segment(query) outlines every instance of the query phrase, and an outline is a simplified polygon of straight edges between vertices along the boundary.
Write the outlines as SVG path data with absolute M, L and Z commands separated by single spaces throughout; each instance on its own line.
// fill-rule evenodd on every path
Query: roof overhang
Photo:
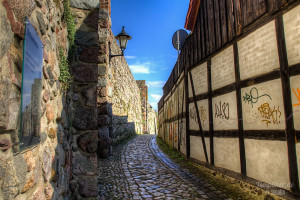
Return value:
M 201 0 L 190 0 L 189 7 L 186 18 L 185 25 L 185 29 L 192 31 L 193 31 L 197 18 L 198 14 L 198 12 Z

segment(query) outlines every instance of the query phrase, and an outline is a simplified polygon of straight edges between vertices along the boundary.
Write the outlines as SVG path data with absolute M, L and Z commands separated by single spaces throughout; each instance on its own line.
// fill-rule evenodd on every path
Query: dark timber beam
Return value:
M 208 159 L 206 146 L 205 141 L 204 134 L 202 128 L 201 120 L 200 118 L 199 111 L 196 99 L 195 98 L 195 90 L 193 82 L 193 80 L 192 76 L 191 71 L 189 71 L 190 81 L 192 89 L 193 97 L 193 99 L 196 111 L 199 128 L 200 134 L 201 135 L 203 148 L 207 164 L 208 163 L 209 163 Z
M 289 171 L 291 185 L 291 189 L 293 192 L 300 193 L 299 189 L 298 168 L 297 166 L 296 147 L 295 135 L 293 115 L 291 115 L 293 112 L 292 107 L 291 90 L 289 76 L 289 71 L 287 55 L 284 31 L 283 19 L 282 16 L 278 16 L 275 21 L 277 38 L 278 50 L 280 65 L 281 78 L 282 84 L 282 88 L 284 104 L 284 108 L 286 120 L 285 119 L 286 127 L 286 136 L 288 149 Z M 288 118 L 288 116 L 292 116 Z
M 208 110 L 209 116 L 209 123 L 210 141 L 210 161 L 212 166 L 214 166 L 214 136 L 213 121 L 213 117 L 212 100 L 212 93 L 211 76 L 211 60 L 208 60 L 207 65 L 207 73 L 208 95 L 208 104 L 209 112 Z
M 240 158 L 241 174 L 246 176 L 247 175 L 246 170 L 246 165 L 245 148 L 244 139 L 243 120 L 242 106 L 241 91 L 241 83 L 240 79 L 239 62 L 238 47 L 236 42 L 233 46 L 234 50 L 234 62 L 235 68 L 236 88 L 236 94 L 237 106 L 238 124 L 239 140 Z

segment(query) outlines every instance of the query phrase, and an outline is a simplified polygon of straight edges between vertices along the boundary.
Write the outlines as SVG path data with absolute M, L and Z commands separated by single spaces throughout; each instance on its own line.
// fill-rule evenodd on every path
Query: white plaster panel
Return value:
M 284 106 L 283 101 L 281 80 L 279 79 L 266 82 L 256 85 L 241 89 L 242 102 L 243 118 L 244 130 L 285 130 L 285 121 Z
M 300 5 L 299 5 L 288 12 L 283 15 L 284 27 L 285 33 L 285 37 L 287 52 L 289 66 L 294 65 L 300 63 Z
M 178 86 L 174 92 L 173 97 L 174 111 L 175 109 L 174 116 L 177 116 L 178 114 L 178 109 L 179 111 L 178 106 L 179 97 L 178 94 L 179 94 L 178 91 Z
M 256 179 L 270 184 L 275 185 L 288 189 L 289 181 L 288 155 L 287 149 L 287 145 L 286 141 L 277 141 L 263 140 L 245 139 L 245 152 L 247 168 L 247 174 L 248 176 Z
M 193 69 L 192 69 L 191 73 L 193 81 L 195 91 L 195 95 L 203 94 L 204 93 L 208 92 L 207 72 L 207 63 L 204 63 L 200 65 Z M 189 97 L 192 97 L 193 95 L 190 80 L 190 76 L 189 78 Z
M 296 152 L 297 158 L 298 172 L 298 177 L 300 180 L 300 143 L 297 143 L 296 146 Z
M 201 123 L 203 132 L 204 131 L 209 131 L 209 117 L 208 100 L 206 99 L 207 100 L 202 100 L 197 102 L 198 109 Z M 199 126 L 197 116 L 195 105 L 194 103 L 190 103 L 189 106 L 189 125 L 190 130 L 199 130 Z
M 211 68 L 212 86 L 212 90 L 214 90 L 235 82 L 235 72 L 234 63 L 233 46 L 230 46 L 215 56 L 211 59 Z
M 291 92 L 293 108 L 294 126 L 295 130 L 300 130 L 300 75 L 296 76 L 294 76 L 290 77 Z
M 186 121 L 187 120 L 183 119 L 179 121 L 179 136 L 180 146 L 180 150 L 182 154 L 186 155 Z
M 190 139 L 190 149 L 191 147 L 190 154 L 191 158 L 194 158 L 201 161 L 206 162 L 206 160 L 205 156 L 202 142 L 202 138 L 198 136 L 191 136 Z M 210 138 L 205 137 L 205 142 L 207 154 L 209 162 L 210 162 Z
M 177 119 L 174 123 L 174 132 L 173 130 L 174 134 L 174 142 L 173 143 L 175 148 L 178 150 L 178 129 L 179 129 L 178 125 L 178 121 Z
M 277 46 L 277 42 L 275 26 L 275 22 L 271 20 L 271 22 L 258 29 L 247 36 L 238 42 L 239 60 L 240 72 L 240 76 L 241 80 L 257 76 L 274 70 L 279 68 L 279 60 Z
M 241 172 L 240 167 L 239 140 L 238 138 L 222 138 L 214 137 L 214 156 L 215 164 L 217 167 L 221 167 L 227 169 L 240 173 Z
M 213 113 L 213 124 L 214 130 L 234 130 L 238 129 L 237 110 L 236 96 L 236 92 L 235 91 L 230 93 L 216 97 L 212 99 Z

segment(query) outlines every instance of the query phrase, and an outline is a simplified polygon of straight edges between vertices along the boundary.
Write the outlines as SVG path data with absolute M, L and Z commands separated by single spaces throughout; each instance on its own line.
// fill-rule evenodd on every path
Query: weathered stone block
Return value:
M 98 75 L 100 76 L 104 76 L 107 72 L 107 66 L 104 64 L 99 64 L 98 67 Z
M 98 134 L 100 139 L 107 138 L 109 138 L 109 128 L 107 127 L 102 127 L 98 129 Z
M 98 76 L 97 75 L 97 65 L 80 65 L 72 68 L 72 70 L 75 82 L 76 81 L 90 83 L 96 83 L 97 81 Z
M 53 108 L 49 103 L 46 107 L 46 115 L 49 122 L 50 122 L 54 120 L 54 115 Z
M 23 21 L 25 17 L 26 16 L 30 16 L 30 15 L 36 6 L 36 2 L 33 0 L 23 0 L 21 4 L 20 0 L 8 0 L 8 4 L 12 10 L 14 14 L 18 21 Z
M 110 138 L 102 138 L 104 139 L 99 139 L 98 148 L 98 153 L 101 158 L 108 158 L 108 157 L 110 153 L 110 148 L 111 142 Z
M 48 132 L 48 136 L 52 139 L 55 139 L 57 134 L 57 130 L 53 128 L 50 128 Z
M 97 166 L 87 157 L 80 154 L 76 155 L 75 155 L 72 162 L 72 170 L 75 175 L 93 175 L 97 174 Z
M 98 184 L 97 182 L 97 178 L 96 177 L 94 178 L 84 178 L 80 180 L 79 181 L 79 190 L 78 190 L 80 194 L 84 197 L 96 197 L 98 192 L 97 188 Z
M 74 127 L 80 130 L 95 130 L 97 127 L 97 122 L 96 117 L 95 108 L 86 108 L 80 107 L 75 110 L 73 124 Z
M 98 126 L 104 126 L 109 125 L 111 121 L 109 117 L 106 115 L 104 115 L 100 116 L 102 115 L 98 116 Z
M 79 136 L 77 139 L 77 144 L 80 149 L 86 152 L 91 153 L 95 153 L 97 151 L 98 139 L 98 134 L 95 132 L 90 132 Z
M 92 84 L 94 85 L 89 85 L 91 86 L 87 88 L 82 91 L 81 94 L 84 100 L 84 104 L 87 106 L 94 107 L 96 107 L 97 99 L 97 89 L 96 84 Z
M 42 35 L 43 35 L 45 34 L 47 30 L 47 26 L 43 17 L 43 14 L 41 12 L 37 11 L 36 12 L 36 16 L 38 21 L 39 27 L 40 30 Z
M 47 71 L 44 71 L 45 77 L 48 79 L 50 79 L 50 82 L 49 82 L 51 86 L 53 86 L 55 81 L 55 77 L 50 66 L 46 66 L 48 67 L 45 69 Z
M 35 159 L 32 153 L 32 151 L 28 151 L 24 153 L 23 156 L 24 159 L 26 163 L 28 168 L 28 172 L 33 170 L 35 167 Z
M 87 26 L 91 28 L 93 28 L 97 30 L 98 28 L 99 14 L 99 10 L 97 9 L 95 10 L 88 15 L 84 21 Z
M 5 8 L 4 8 L 1 3 L 0 8 L 0 36 L 1 34 L 0 41 L 0 61 L 9 49 L 12 42 L 12 38 L 13 34 L 12 33 L 11 28 L 7 20 L 6 13 L 6 12 Z
M 35 183 L 36 184 L 35 180 L 35 176 L 33 172 L 29 172 L 31 173 L 27 174 L 26 178 L 26 182 L 22 190 L 21 189 L 22 193 L 26 192 L 33 187 L 34 187 Z
M 52 164 L 53 158 L 49 149 L 47 147 L 44 151 L 42 160 L 43 164 L 43 166 L 42 167 L 44 180 L 48 182 L 49 181 L 50 181 L 52 169 Z
M 107 79 L 105 78 L 99 78 L 98 81 L 97 85 L 100 87 L 104 87 L 108 85 Z
M 99 0 L 71 0 L 70 3 L 71 6 L 79 9 L 83 9 L 88 10 L 96 8 L 99 8 Z
M 83 47 L 83 48 L 79 57 L 80 60 L 84 62 L 91 63 L 98 63 L 98 55 L 99 49 L 98 47 L 90 46 L 87 46 Z
M 98 95 L 98 96 L 103 97 L 107 96 L 108 93 L 107 88 L 108 87 L 98 87 L 97 91 Z
M 44 192 L 44 188 L 42 184 L 40 184 L 37 188 L 36 190 L 28 200 L 35 200 L 37 199 L 42 200 L 46 200 L 45 194 Z
M 109 104 L 105 103 L 104 104 L 98 105 L 97 109 L 98 111 L 98 116 L 101 115 L 108 115 L 110 110 L 109 106 L 110 108 Z
M 98 45 L 99 41 L 98 37 L 98 33 L 96 32 L 77 31 L 76 34 L 75 40 L 76 40 L 75 42 L 80 45 Z
M 49 183 L 48 182 L 45 186 L 45 196 L 47 200 L 52 200 L 54 192 L 54 190 L 51 184 Z

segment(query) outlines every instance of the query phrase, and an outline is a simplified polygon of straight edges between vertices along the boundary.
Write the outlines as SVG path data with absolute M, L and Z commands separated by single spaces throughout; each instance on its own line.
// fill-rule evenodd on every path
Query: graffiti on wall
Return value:
M 223 104 L 220 100 L 219 104 L 215 104 L 215 118 L 227 119 L 228 120 L 230 116 L 229 115 L 229 103 L 223 102 Z
M 200 121 L 201 119 L 202 124 L 204 124 L 204 123 L 207 119 L 207 113 L 206 109 L 202 106 L 200 106 L 199 111 Z M 190 117 L 194 122 L 198 124 L 197 114 L 196 112 L 196 108 L 194 107 L 192 108 L 190 108 L 190 112 L 189 113 Z
M 178 122 L 176 121 L 174 125 L 174 142 L 177 142 L 178 132 L 177 133 Z
M 171 143 L 173 140 L 173 129 L 172 125 L 174 124 L 170 123 L 169 127 L 170 125 L 169 131 L 170 129 L 169 140 Z
M 179 130 L 180 138 L 180 145 L 185 145 L 186 144 L 185 137 L 184 127 L 184 123 L 182 120 L 179 125 L 179 128 L 180 132 Z
M 245 93 L 244 97 L 243 95 L 243 100 L 244 102 L 249 104 L 250 102 L 253 109 L 253 104 L 256 104 L 258 102 L 259 98 L 264 97 L 264 96 L 269 97 L 272 101 L 272 97 L 271 99 L 270 95 L 267 94 L 259 95 L 258 89 L 255 87 L 254 87 L 250 90 L 249 94 L 247 93 Z
M 300 91 L 298 87 L 297 90 L 297 94 L 296 92 L 293 88 L 293 91 L 299 102 L 298 103 L 293 105 L 294 106 L 299 106 L 300 104 Z
M 263 103 L 258 109 L 259 112 L 262 118 L 262 121 L 264 124 L 265 122 L 268 128 L 269 124 L 280 124 L 281 112 L 278 105 L 277 109 L 274 105 L 273 109 L 270 107 L 269 103 Z
M 192 108 L 190 108 L 189 114 L 192 121 L 196 122 L 198 125 L 197 113 L 196 112 L 196 108 L 194 107 Z

